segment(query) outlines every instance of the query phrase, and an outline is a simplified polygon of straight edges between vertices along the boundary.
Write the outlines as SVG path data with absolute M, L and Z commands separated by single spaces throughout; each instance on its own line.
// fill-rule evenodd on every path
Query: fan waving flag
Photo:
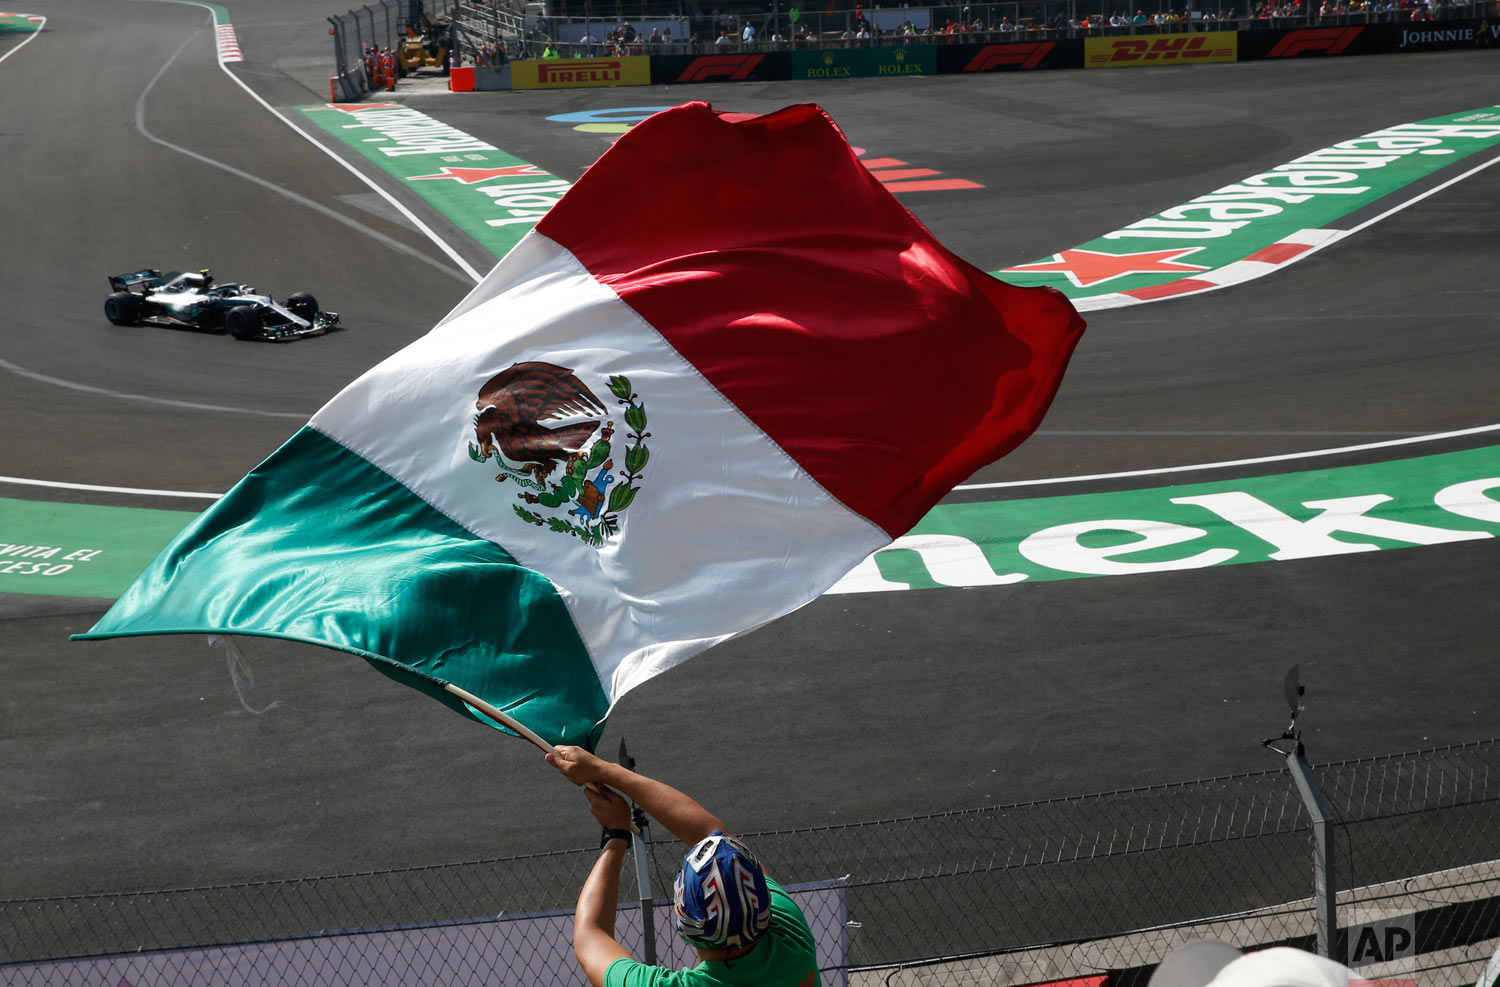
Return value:
M 757 117 L 722 115 L 693 102 L 652 116 L 620 139 L 438 327 L 358 378 L 178 537 L 83 638 L 172 633 L 248 634 L 293 639 L 344 650 L 482 722 L 493 722 L 442 688 L 449 681 L 514 717 L 550 742 L 594 746 L 611 705 L 634 686 L 702 651 L 804 605 L 913 524 L 956 484 L 1022 442 L 1040 423 L 1085 325 L 1059 292 L 1006 285 L 951 254 L 864 169 L 831 119 L 808 104 Z

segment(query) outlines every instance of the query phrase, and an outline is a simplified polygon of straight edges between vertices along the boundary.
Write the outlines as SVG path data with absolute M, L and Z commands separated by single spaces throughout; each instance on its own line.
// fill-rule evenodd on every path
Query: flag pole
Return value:
M 477 696 L 449 682 L 445 682 L 443 689 L 514 732 L 545 752 L 554 755 L 558 753 L 557 748 L 511 716 Z M 600 791 L 599 786 L 591 782 L 584 786 L 596 792 Z M 640 833 L 639 828 L 632 822 L 629 828 L 635 835 Z
M 557 750 L 554 746 L 508 714 L 477 696 L 449 682 L 445 682 L 443 689 L 514 732 L 547 753 L 556 754 Z

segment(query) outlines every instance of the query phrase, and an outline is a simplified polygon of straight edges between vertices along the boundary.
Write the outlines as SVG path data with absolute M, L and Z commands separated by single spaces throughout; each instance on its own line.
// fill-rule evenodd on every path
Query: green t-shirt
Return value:
M 625 958 L 613 961 L 606 971 L 605 987 L 821 987 L 816 955 L 816 944 L 802 911 L 777 883 L 767 878 L 771 912 L 770 924 L 749 953 L 728 962 L 703 961 L 694 969 L 675 971 Z

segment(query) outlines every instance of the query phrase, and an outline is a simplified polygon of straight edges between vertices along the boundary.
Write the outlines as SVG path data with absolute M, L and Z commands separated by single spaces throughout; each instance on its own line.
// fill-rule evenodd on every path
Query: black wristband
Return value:
M 632 838 L 632 834 L 629 830 L 613 828 L 605 828 L 602 830 L 600 846 L 602 850 L 608 843 L 611 839 L 623 839 L 629 842 Z

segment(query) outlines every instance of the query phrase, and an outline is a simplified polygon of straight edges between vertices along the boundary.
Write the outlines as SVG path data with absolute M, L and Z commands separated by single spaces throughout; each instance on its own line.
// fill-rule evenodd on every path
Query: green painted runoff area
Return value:
M 194 512 L 52 503 L 0 498 L 0 593 L 116 598 L 174 536 L 197 516 Z
M 1484 107 L 1359 134 L 1220 188 L 1051 257 L 991 273 L 1013 284 L 1051 286 L 1074 300 L 1151 288 L 1254 258 L 1281 263 L 1312 245 L 1303 231 L 1325 231 L 1343 217 L 1473 155 L 1500 147 L 1500 110 Z M 497 257 L 502 257 L 570 187 L 569 183 L 483 141 L 400 104 L 371 102 L 301 107 L 305 116 L 431 204 Z M 853 61 L 878 59 L 880 72 L 927 73 L 928 48 L 911 53 L 901 49 L 824 53 L 816 58 L 799 54 L 798 69 L 809 77 L 853 72 Z
M 1483 539 L 1500 533 L 1500 445 L 1456 453 L 1242 479 L 1106 493 L 937 506 L 902 539 L 916 545 L 915 536 L 953 536 L 976 546 L 993 573 L 1040 581 L 1311 557 Z M 953 586 L 915 550 L 897 547 L 875 553 L 880 575 L 898 588 Z M 1462 496 L 1469 513 L 1456 513 L 1450 506 Z
M 0 35 L 11 33 L 33 33 L 40 29 L 41 21 L 31 19 L 31 15 L 14 13 L 0 13 Z
M 1104 493 L 937 506 L 894 546 L 874 554 L 878 575 L 869 574 L 852 592 L 1051 580 L 1300 558 L 1476 540 L 1500 535 L 1500 445 L 1460 452 L 1262 477 Z M 191 512 L 71 505 L 0 499 L 0 592 L 93 597 L 116 597 L 196 515 Z M 934 540 L 945 541 L 950 562 L 955 547 L 972 549 L 966 577 L 957 578 L 932 553 L 904 546 L 930 546 Z M 975 578 L 972 560 L 982 559 L 983 571 Z
M 1151 287 L 1186 278 L 1248 258 L 1305 230 L 1327 229 L 1341 218 L 1465 158 L 1500 146 L 1500 109 L 1487 107 L 1390 127 L 1364 135 L 1352 135 L 1332 147 L 1311 151 L 1285 164 L 1219 189 L 1205 191 L 1194 199 L 1048 258 L 994 273 L 1012 284 L 1050 286 L 1075 299 Z M 1087 253 L 1137 257 L 1135 264 L 1113 264 L 1083 255 Z M 1091 283 L 1091 278 L 1134 269 L 1145 273 L 1124 273 Z
M 372 102 L 301 107 L 306 118 L 403 183 L 405 190 L 421 197 L 499 259 L 537 223 L 572 184 L 483 141 L 400 104 Z

